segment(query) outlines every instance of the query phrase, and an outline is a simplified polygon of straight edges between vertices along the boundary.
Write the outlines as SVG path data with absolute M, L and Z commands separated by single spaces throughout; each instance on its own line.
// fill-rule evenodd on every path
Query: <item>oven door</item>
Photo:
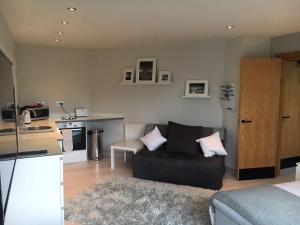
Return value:
M 63 128 L 66 129 L 71 129 L 72 131 L 73 147 L 73 151 L 80 150 L 86 150 L 86 128 L 84 127 L 79 127 L 77 128 Z M 63 129 L 60 129 L 61 133 Z M 63 149 L 63 144 L 62 147 Z

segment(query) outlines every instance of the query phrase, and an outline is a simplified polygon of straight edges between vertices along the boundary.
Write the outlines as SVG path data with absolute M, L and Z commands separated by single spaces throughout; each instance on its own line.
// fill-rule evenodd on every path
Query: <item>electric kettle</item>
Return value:
M 25 124 L 30 124 L 31 123 L 31 119 L 30 112 L 29 110 L 25 110 L 22 114 L 23 114 L 23 119 Z

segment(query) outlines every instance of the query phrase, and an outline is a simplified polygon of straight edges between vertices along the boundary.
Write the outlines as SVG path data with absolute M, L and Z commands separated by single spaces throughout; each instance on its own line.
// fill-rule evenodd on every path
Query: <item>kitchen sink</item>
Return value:
M 49 132 L 53 131 L 53 128 L 50 126 L 31 126 L 29 127 L 21 128 L 20 131 L 21 133 L 36 132 Z
M 3 135 L 11 135 L 15 134 L 15 129 L 13 128 L 8 128 L 4 129 L 0 129 L 0 136 Z

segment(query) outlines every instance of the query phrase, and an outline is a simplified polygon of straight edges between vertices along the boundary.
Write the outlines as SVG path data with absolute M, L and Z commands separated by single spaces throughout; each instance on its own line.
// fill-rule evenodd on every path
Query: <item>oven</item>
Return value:
M 72 130 L 72 131 L 73 151 L 86 150 L 87 148 L 87 137 L 86 124 L 83 122 L 65 122 L 61 123 L 58 123 L 57 125 L 61 133 L 64 129 L 68 129 Z M 63 146 L 62 149 L 64 152 Z

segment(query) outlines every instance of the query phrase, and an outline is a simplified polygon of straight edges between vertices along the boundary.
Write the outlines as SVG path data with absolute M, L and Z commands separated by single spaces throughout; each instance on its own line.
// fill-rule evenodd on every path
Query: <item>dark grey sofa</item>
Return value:
M 223 178 L 225 171 L 224 156 L 217 156 L 206 158 L 203 155 L 199 145 L 199 154 L 193 155 L 182 153 L 172 153 L 166 151 L 166 144 L 165 144 L 155 151 L 149 151 L 145 148 L 133 156 L 133 176 L 137 178 L 170 183 L 193 186 L 216 190 L 220 189 L 223 184 Z M 219 130 L 223 144 L 225 144 L 225 128 L 214 128 L 202 127 L 201 134 L 202 137 L 208 136 L 218 130 Z M 157 126 L 164 137 L 167 137 L 167 125 L 158 124 Z M 145 130 L 145 134 L 154 129 L 155 125 L 153 124 L 148 124 Z

